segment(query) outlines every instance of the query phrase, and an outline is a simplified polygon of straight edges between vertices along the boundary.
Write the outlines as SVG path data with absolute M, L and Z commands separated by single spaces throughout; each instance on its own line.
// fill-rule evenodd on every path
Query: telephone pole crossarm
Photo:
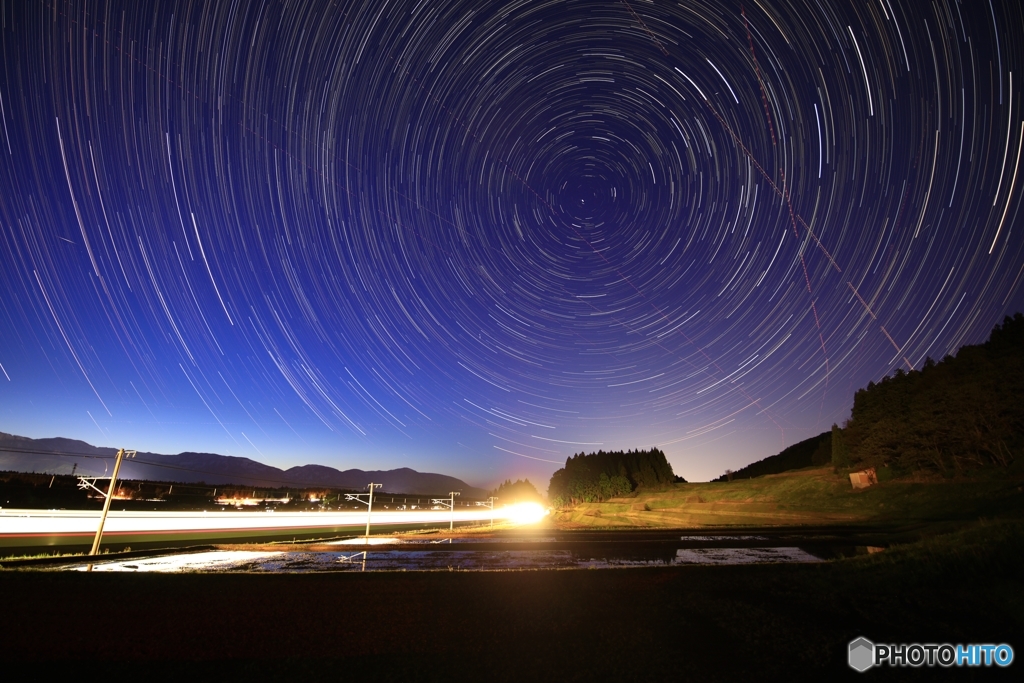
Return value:
M 461 495 L 461 492 L 449 492 L 449 498 L 432 499 L 432 505 L 442 505 L 449 508 L 451 512 L 450 531 L 453 530 L 454 520 L 454 497 Z
M 87 477 L 79 475 L 77 487 L 80 489 L 87 490 L 90 488 L 99 493 L 102 497 L 106 497 L 106 492 L 96 486 L 96 482 L 110 479 L 110 477 Z
M 495 496 L 491 496 L 485 501 L 478 501 L 474 504 L 477 506 L 481 506 L 486 507 L 491 510 L 490 525 L 493 526 L 494 516 L 493 517 L 494 503 L 499 498 Z

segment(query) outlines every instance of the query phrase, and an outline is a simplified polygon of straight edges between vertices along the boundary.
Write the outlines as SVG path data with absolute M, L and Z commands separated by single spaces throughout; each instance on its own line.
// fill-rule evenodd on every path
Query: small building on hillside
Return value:
M 878 483 L 877 475 L 875 468 L 870 468 L 858 472 L 850 473 L 850 477 L 851 483 L 854 489 L 862 489 Z

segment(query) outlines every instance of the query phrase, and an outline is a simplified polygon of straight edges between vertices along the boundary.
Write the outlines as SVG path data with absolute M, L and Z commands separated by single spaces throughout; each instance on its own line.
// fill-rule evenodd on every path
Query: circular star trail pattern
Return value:
M 214 450 L 278 463 L 441 470 L 482 482 L 524 472 L 541 481 L 572 452 L 661 446 L 679 473 L 701 480 L 767 455 L 845 419 L 856 388 L 984 339 L 993 325 L 1020 306 L 1024 239 L 1020 225 L 1024 16 L 1018 2 L 754 2 L 462 2 L 66 3 L 29 0 L 2 6 L 2 286 L 0 403 L 5 432 L 58 435 L 152 450 Z

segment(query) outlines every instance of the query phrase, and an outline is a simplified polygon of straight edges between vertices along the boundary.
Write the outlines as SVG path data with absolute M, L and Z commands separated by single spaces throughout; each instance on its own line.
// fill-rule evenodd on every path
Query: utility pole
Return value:
M 453 530 L 454 518 L 454 497 L 460 495 L 460 492 L 449 492 L 450 499 L 432 499 L 432 504 L 437 505 L 443 505 L 449 507 L 451 511 L 450 531 Z
M 78 485 L 80 489 L 92 488 L 105 497 L 104 504 L 99 524 L 89 556 L 95 556 L 98 552 L 101 542 L 105 523 L 109 510 L 119 471 L 123 457 L 133 457 L 137 454 L 135 450 L 127 451 L 123 448 L 118 450 L 113 471 L 106 494 L 95 486 L 95 482 L 106 477 L 97 477 L 89 478 L 80 476 Z M 89 563 L 86 571 L 91 572 L 94 564 Z
M 371 522 L 370 516 L 372 512 L 373 492 L 375 488 L 380 489 L 382 484 L 376 484 L 371 482 L 367 487 L 369 491 L 367 494 L 346 494 L 345 499 L 358 502 L 368 505 L 368 511 L 365 538 L 365 544 L 369 545 L 370 524 Z
M 494 501 L 499 498 L 495 496 L 491 496 L 486 501 L 480 502 L 476 502 L 476 506 L 483 506 L 489 508 L 491 511 L 490 522 L 490 526 L 494 527 L 493 526 L 493 517 Z

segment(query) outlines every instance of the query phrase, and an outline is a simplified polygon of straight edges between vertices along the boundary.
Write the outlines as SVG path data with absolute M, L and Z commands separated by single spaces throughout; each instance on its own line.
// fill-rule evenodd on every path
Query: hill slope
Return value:
M 748 479 L 768 474 L 776 474 L 795 469 L 827 464 L 831 456 L 831 432 L 825 432 L 788 447 L 779 453 L 760 460 L 729 474 L 725 474 L 712 481 L 723 482 L 732 479 Z

